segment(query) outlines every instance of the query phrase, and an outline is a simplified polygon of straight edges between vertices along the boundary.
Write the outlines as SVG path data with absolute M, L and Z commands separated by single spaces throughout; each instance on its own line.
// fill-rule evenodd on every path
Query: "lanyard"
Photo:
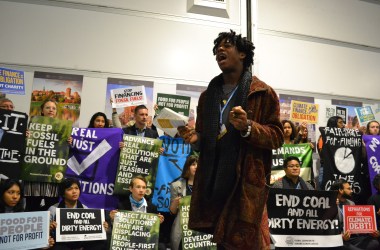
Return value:
M 228 105 L 230 101 L 235 93 L 237 89 L 238 86 L 238 84 L 232 92 L 230 96 L 227 101 L 223 107 L 223 109 L 221 104 L 220 106 L 220 122 L 219 120 L 220 126 L 224 123 L 222 121 L 223 115 L 223 113 Z

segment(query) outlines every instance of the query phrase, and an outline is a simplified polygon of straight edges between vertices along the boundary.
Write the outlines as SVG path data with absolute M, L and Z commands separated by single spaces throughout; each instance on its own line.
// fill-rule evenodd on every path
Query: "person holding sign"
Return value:
M 23 189 L 21 184 L 18 180 L 10 179 L 6 179 L 0 183 L 0 213 L 9 213 L 24 212 L 23 193 Z M 49 243 L 49 247 L 52 247 L 55 243 L 54 239 L 50 236 L 48 242 Z
M 289 120 L 282 120 L 281 122 L 283 126 L 284 136 L 284 144 L 294 144 L 294 142 L 296 135 L 296 130 L 295 126 L 293 122 Z
M 131 194 L 128 196 L 128 199 L 123 199 L 124 197 L 120 198 L 118 209 L 122 210 L 126 210 L 130 211 L 148 213 L 157 213 L 157 208 L 149 201 L 145 199 L 147 183 L 146 179 L 142 175 L 137 175 L 131 179 L 129 186 L 129 190 Z M 110 216 L 112 222 L 118 210 L 111 210 Z M 164 217 L 160 214 L 158 214 L 161 223 L 164 221 Z
M 283 167 L 286 175 L 281 179 L 277 180 L 273 185 L 272 188 L 278 188 L 295 189 L 310 190 L 314 190 L 313 186 L 307 182 L 304 181 L 300 176 L 300 170 L 301 164 L 299 158 L 294 156 L 288 156 L 284 161 Z
M 322 138 L 322 136 L 319 136 L 317 144 L 317 149 L 320 159 L 320 165 L 318 177 L 319 180 L 318 181 L 320 186 L 322 185 L 323 177 L 323 168 L 324 160 L 322 156 L 322 153 L 324 142 Z M 339 116 L 333 116 L 328 119 L 326 127 L 335 128 L 344 128 L 345 126 L 343 119 Z
M 155 139 L 159 137 L 157 131 L 147 127 L 148 117 L 148 110 L 146 106 L 144 105 L 140 105 L 135 107 L 134 112 L 134 118 L 135 124 L 132 126 L 123 128 L 123 130 L 125 134 L 134 135 L 151 138 Z
M 184 165 L 182 173 L 180 179 L 170 184 L 170 191 L 171 195 L 170 200 L 170 213 L 176 216 L 172 226 L 171 233 L 171 249 L 174 250 L 182 249 L 181 238 L 182 240 L 182 232 L 180 222 L 180 215 L 178 214 L 179 206 L 180 201 L 182 197 L 191 195 L 193 188 L 193 184 L 198 162 L 198 156 L 192 155 L 187 158 L 187 159 Z
M 196 129 L 186 126 L 178 128 L 180 135 L 188 143 L 196 144 L 200 149 L 200 157 L 193 188 L 189 221 L 189 227 L 194 230 L 214 234 L 213 241 L 217 243 L 219 248 L 236 249 L 263 249 L 269 247 L 269 232 L 266 205 L 268 190 L 266 186 L 267 179 L 270 175 L 272 150 L 280 147 L 283 143 L 283 129 L 279 117 L 279 103 L 278 96 L 272 88 L 253 75 L 248 68 L 253 64 L 254 47 L 252 42 L 232 31 L 222 32 L 214 41 L 213 53 L 222 72 L 211 81 L 206 90 L 200 95 L 197 111 Z
M 24 187 L 27 192 L 25 193 L 26 199 L 26 208 L 28 211 L 32 211 L 47 210 L 50 206 L 58 201 L 58 183 L 33 182 L 25 181 L 24 183 Z M 53 118 L 56 118 L 57 114 L 57 104 L 54 100 L 48 99 L 41 104 L 40 109 L 40 115 Z M 70 137 L 66 140 L 70 145 L 72 142 L 72 138 Z M 37 193 L 39 195 L 33 195 Z
M 1 100 L 0 98 L 0 109 L 11 110 L 9 111 L 14 111 L 15 106 L 14 105 L 12 101 L 10 99 L 6 98 L 2 98 Z
M 88 128 L 109 128 L 109 122 L 107 118 L 106 114 L 105 114 L 101 112 L 96 112 L 91 118 L 89 123 Z
M 56 208 L 73 208 L 71 209 L 79 208 L 89 208 L 83 204 L 79 201 L 80 193 L 80 184 L 78 180 L 73 178 L 65 178 L 59 185 L 59 194 L 61 198 L 61 202 L 55 204 L 49 208 L 51 221 L 50 228 L 54 235 L 57 225 L 55 220 L 56 216 Z M 66 250 L 79 248 L 95 250 L 101 250 L 106 249 L 106 240 L 100 240 L 96 241 L 74 242 L 57 242 L 54 249 Z M 104 220 L 103 226 L 105 230 L 109 229 L 108 223 Z
M 338 213 L 339 227 L 341 227 L 344 246 L 344 249 L 356 250 L 360 249 L 367 250 L 378 250 L 380 246 L 378 239 L 376 239 L 380 237 L 380 231 L 374 231 L 371 235 L 363 234 L 351 234 L 350 230 L 344 231 L 343 228 L 343 220 L 344 222 L 343 213 L 343 205 L 355 205 L 355 203 L 350 200 L 353 192 L 350 185 L 345 179 L 340 179 L 333 183 L 330 190 L 334 190 L 338 191 L 337 201 L 338 207 Z

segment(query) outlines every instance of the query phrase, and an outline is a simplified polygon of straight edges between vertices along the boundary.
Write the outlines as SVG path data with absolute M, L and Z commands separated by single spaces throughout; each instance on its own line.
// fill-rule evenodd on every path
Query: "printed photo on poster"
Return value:
M 31 96 L 30 117 L 36 116 L 40 115 L 40 105 L 46 100 L 53 100 L 57 102 L 57 114 L 56 118 L 63 120 L 71 120 L 74 126 L 79 126 L 79 122 L 83 77 L 82 75 L 77 75 L 42 72 L 35 72 L 34 74 L 33 87 Z
M 106 101 L 105 112 L 107 116 L 110 120 L 110 125 L 113 125 L 112 119 L 112 115 L 111 94 L 111 90 L 118 89 L 123 89 L 131 87 L 143 86 L 145 87 L 146 101 L 146 106 L 148 109 L 148 114 L 149 114 L 147 126 L 151 127 L 154 115 L 153 104 L 153 82 L 149 81 L 143 81 L 128 79 L 108 78 L 107 80 Z M 126 127 L 129 122 L 134 122 L 134 112 L 135 106 L 131 106 L 127 107 L 121 108 L 116 108 L 117 113 L 122 127 Z

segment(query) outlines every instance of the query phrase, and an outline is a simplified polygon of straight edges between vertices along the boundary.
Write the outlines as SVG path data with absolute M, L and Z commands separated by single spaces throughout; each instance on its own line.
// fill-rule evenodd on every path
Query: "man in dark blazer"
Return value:
M 155 139 L 159 137 L 157 131 L 150 128 L 147 128 L 148 116 L 148 110 L 146 106 L 144 105 L 140 105 L 136 107 L 135 106 L 134 114 L 134 118 L 135 124 L 132 126 L 123 128 L 123 130 L 125 134 L 134 135 Z

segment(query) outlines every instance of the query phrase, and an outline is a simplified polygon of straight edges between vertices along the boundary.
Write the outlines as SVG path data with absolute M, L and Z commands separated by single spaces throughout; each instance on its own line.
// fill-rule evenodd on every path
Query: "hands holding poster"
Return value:
M 162 130 L 168 134 L 172 137 L 174 137 L 178 133 L 177 128 L 181 126 L 185 126 L 188 122 L 189 118 L 178 113 L 168 108 L 163 108 L 158 115 L 154 118 L 153 123 L 156 127 Z
M 274 241 L 275 247 L 289 247 L 294 248 L 317 247 L 335 247 L 343 245 L 342 238 L 339 228 L 337 216 L 337 208 L 336 201 L 337 193 L 332 191 L 299 190 L 297 189 L 275 189 L 271 188 L 269 194 L 267 203 L 268 211 L 270 233 Z
M 343 205 L 344 229 L 344 231 L 350 231 L 351 234 L 371 234 L 377 230 L 376 222 L 376 218 L 375 207 L 372 205 Z
M 124 135 L 124 146 L 121 150 L 120 155 L 119 165 L 116 177 L 114 193 L 117 194 L 126 194 L 129 189 L 129 184 L 132 178 L 137 175 L 141 175 L 145 177 L 147 181 L 146 195 L 152 195 L 157 171 L 158 159 L 160 155 L 160 149 L 162 145 L 162 141 L 161 140 L 144 137 L 129 135 Z
M 31 119 L 29 126 L 30 135 L 26 140 L 26 150 L 23 165 L 22 166 L 21 179 L 29 181 L 50 182 L 60 182 L 63 178 L 66 170 L 67 158 L 69 151 L 69 146 L 67 140 L 71 133 L 72 121 L 56 119 L 42 116 L 36 116 Z
M 111 89 L 112 108 L 118 108 L 131 106 L 135 106 L 148 103 L 147 102 L 145 88 L 144 86 L 134 86 L 136 87 L 132 87 L 117 89 Z
M 102 223 L 105 221 L 104 213 L 104 209 L 76 209 L 56 208 L 56 220 L 57 224 L 56 233 L 56 238 L 57 242 L 85 241 L 100 240 L 106 239 L 106 233 Z
M 160 226 L 160 222 L 159 217 L 155 214 L 124 211 L 117 212 L 114 220 L 113 227 L 111 243 L 110 249 L 158 249 L 159 232 Z
M 12 250 L 16 249 L 20 250 L 25 249 L 32 249 L 46 247 L 50 245 L 48 244 L 49 234 L 50 216 L 48 211 L 41 211 L 39 212 L 8 213 L 0 214 L 0 249 L 5 250 L 7 249 Z

